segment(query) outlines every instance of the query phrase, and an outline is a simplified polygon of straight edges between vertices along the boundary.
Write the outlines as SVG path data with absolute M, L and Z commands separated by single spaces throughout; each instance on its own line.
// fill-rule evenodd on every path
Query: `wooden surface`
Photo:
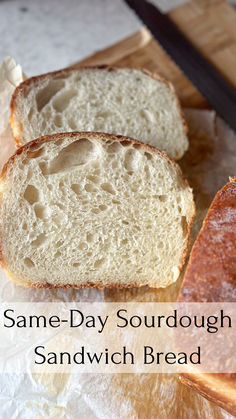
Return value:
M 225 77 L 236 89 L 236 13 L 232 7 L 223 0 L 191 0 L 191 1 L 171 11 L 169 15 L 179 28 L 185 35 L 200 51 Z M 84 65 L 112 64 L 120 66 L 141 67 L 158 72 L 169 80 L 174 84 L 183 106 L 203 108 L 207 107 L 207 103 L 195 88 L 157 42 L 153 39 L 150 33 L 143 27 L 140 31 L 118 43 L 74 65 Z

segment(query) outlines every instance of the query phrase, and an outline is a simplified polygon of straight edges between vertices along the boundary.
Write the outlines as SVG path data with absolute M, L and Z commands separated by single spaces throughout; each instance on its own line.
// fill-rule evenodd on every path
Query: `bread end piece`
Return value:
M 178 300 L 182 302 L 236 302 L 236 177 L 231 177 L 229 182 L 217 193 L 211 205 L 200 232 L 193 246 Z M 204 374 L 196 372 L 197 373 L 182 373 L 180 378 L 182 383 L 190 387 L 199 392 L 202 396 L 215 403 L 233 415 L 236 415 L 236 374 Z
M 31 140 L 41 136 L 60 132 L 81 131 L 98 131 L 121 135 L 139 139 L 161 150 L 166 151 L 168 155 L 176 160 L 180 159 L 188 148 L 187 125 L 179 101 L 172 84 L 158 75 L 142 69 L 118 68 L 106 66 L 88 67 L 78 69 L 67 69 L 30 78 L 17 87 L 12 97 L 10 121 L 17 146 L 20 146 Z

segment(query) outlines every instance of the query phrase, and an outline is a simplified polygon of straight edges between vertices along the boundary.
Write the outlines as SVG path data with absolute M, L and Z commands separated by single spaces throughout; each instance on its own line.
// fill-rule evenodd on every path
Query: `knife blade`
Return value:
M 201 53 L 196 49 L 171 20 L 167 15 L 163 14 L 160 10 L 147 0 L 125 0 L 126 4 L 135 11 L 137 15 L 144 23 L 156 39 L 189 79 L 206 99 L 210 106 L 215 109 L 218 114 L 225 120 L 232 129 L 236 132 L 236 91 L 224 78 L 210 62 L 205 59 Z

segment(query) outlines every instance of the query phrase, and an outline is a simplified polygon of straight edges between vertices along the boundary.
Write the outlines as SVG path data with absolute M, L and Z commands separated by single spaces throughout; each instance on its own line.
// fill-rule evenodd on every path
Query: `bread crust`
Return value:
M 13 93 L 10 105 L 10 112 L 11 110 L 10 121 L 11 125 L 15 142 L 18 148 L 22 146 L 22 138 L 16 135 L 16 132 L 14 120 L 15 110 L 18 97 L 25 89 L 33 83 L 43 79 L 49 78 L 53 76 L 57 78 L 63 77 L 69 75 L 74 72 L 100 70 L 109 72 L 116 71 L 121 69 L 125 70 L 129 70 L 132 68 L 124 67 L 118 67 L 106 65 L 101 65 L 97 66 L 82 66 L 79 68 L 67 68 L 60 70 L 36 76 L 29 78 L 24 81 L 17 87 Z M 135 70 L 141 71 L 141 72 L 158 81 L 165 83 L 168 87 L 173 97 L 177 104 L 180 114 L 182 121 L 184 133 L 187 134 L 188 128 L 186 120 L 179 99 L 171 82 L 166 79 L 158 74 L 143 68 L 135 68 Z
M 163 151 L 161 151 L 152 146 L 126 136 L 101 133 L 102 132 L 70 132 L 68 133 L 61 133 L 43 136 L 29 142 L 17 149 L 15 153 L 11 156 L 4 166 L 0 178 L 0 184 L 5 180 L 6 174 L 10 167 L 14 164 L 14 160 L 20 155 L 24 153 L 27 157 L 39 145 L 47 142 L 54 141 L 70 137 L 81 138 L 86 137 L 84 138 L 94 137 L 96 134 L 103 142 L 130 142 L 130 144 L 135 145 L 145 150 L 159 155 L 165 158 L 168 164 L 175 167 L 178 175 L 181 179 L 183 183 L 183 186 L 190 189 L 187 181 L 184 177 L 179 165 L 173 160 Z M 119 284 L 98 284 L 87 283 L 76 287 L 72 284 L 63 286 L 55 286 L 47 283 L 41 284 L 33 284 L 22 278 L 13 278 L 13 274 L 9 271 L 1 250 L 2 244 L 1 225 L 0 228 L 0 263 L 3 269 L 7 270 L 7 275 L 15 282 L 21 283 L 24 286 L 29 286 L 39 288 L 97 288 L 101 289 L 108 288 L 127 288 L 143 286 L 147 284 L 139 284 L 135 283 L 126 285 L 121 283 Z M 187 253 L 190 240 L 190 236 L 195 213 L 195 205 L 193 201 L 190 210 L 191 216 L 188 225 L 188 231 L 186 245 L 183 251 L 182 258 L 179 264 L 179 270 L 180 272 L 184 264 Z M 1 204 L 1 191 L 0 193 L 0 206 Z
M 179 296 L 179 301 L 214 302 L 236 302 L 236 176 L 217 193 L 210 207 L 199 234 L 195 242 L 191 252 L 189 262 Z M 218 233 L 220 227 L 220 237 Z M 227 249 L 226 252 L 221 250 Z
M 184 384 L 193 389 L 203 396 L 205 398 L 221 407 L 231 414 L 236 416 L 236 374 L 208 374 L 204 373 L 198 374 L 191 374 L 183 373 L 180 377 L 180 381 Z
M 232 177 L 229 182 L 217 193 L 211 205 L 200 232 L 191 252 L 189 263 L 185 275 L 179 296 L 178 301 L 184 302 L 236 302 L 236 177 Z M 194 389 L 209 400 L 214 402 L 232 414 L 236 416 L 236 374 L 208 374 L 198 373 L 196 369 L 196 373 L 189 374 L 185 373 L 181 373 L 181 382 Z

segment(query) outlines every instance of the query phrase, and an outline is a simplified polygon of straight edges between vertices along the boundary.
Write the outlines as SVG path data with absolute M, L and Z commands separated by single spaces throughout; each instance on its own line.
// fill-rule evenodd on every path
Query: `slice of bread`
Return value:
M 177 280 L 186 255 L 190 232 L 195 210 L 192 193 L 179 168 L 164 152 L 129 138 L 97 133 L 65 133 L 40 138 L 25 145 L 14 154 L 5 166 L 2 175 L 0 216 L 1 238 L 1 255 L 2 265 L 8 273 L 10 278 L 25 286 L 46 287 L 130 287 L 148 285 L 152 287 L 165 287 Z
M 188 302 L 236 302 L 236 177 L 233 177 L 216 195 L 205 219 L 201 230 L 191 252 L 190 258 L 181 289 L 179 297 L 179 301 Z M 185 373 L 181 374 L 181 381 L 185 384 L 194 389 L 209 400 L 214 402 L 226 410 L 233 415 L 236 415 L 236 374 L 200 374 L 196 368 L 196 373 Z M 232 354 L 235 354 L 235 348 L 231 345 Z
M 189 146 L 186 134 L 186 124 L 183 118 L 180 106 L 173 87 L 170 83 L 156 75 L 141 70 L 121 68 L 100 67 L 102 68 L 87 68 L 72 70 L 68 69 L 31 78 L 22 83 L 15 91 L 11 104 L 11 123 L 16 142 L 21 145 L 43 135 L 61 132 L 82 131 L 96 131 L 129 136 L 149 144 L 167 152 L 169 156 L 176 160 L 181 158 Z

